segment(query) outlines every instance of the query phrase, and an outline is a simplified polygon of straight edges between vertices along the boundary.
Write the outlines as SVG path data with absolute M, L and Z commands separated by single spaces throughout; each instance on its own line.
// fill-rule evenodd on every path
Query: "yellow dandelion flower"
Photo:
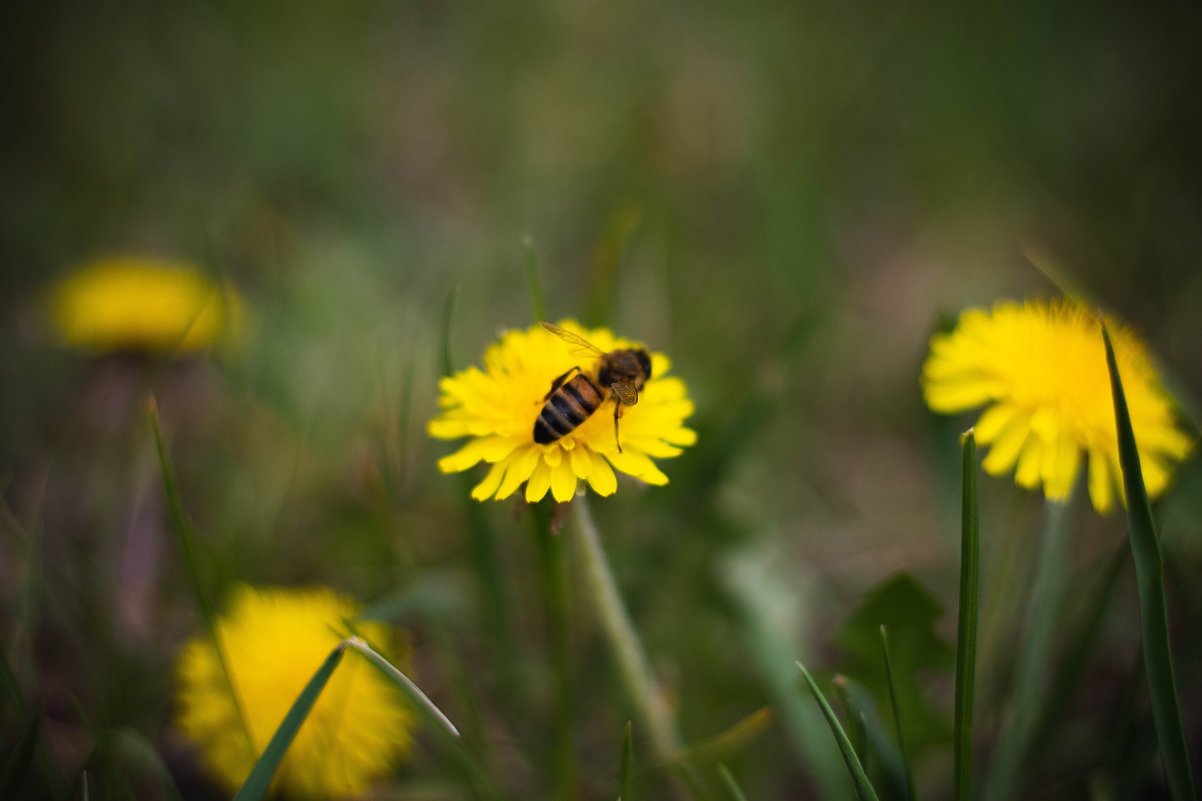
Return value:
M 211 638 L 199 635 L 184 646 L 177 665 L 180 728 L 199 747 L 208 766 L 230 789 L 239 787 L 305 685 L 346 632 L 345 621 L 358 615 L 356 604 L 328 589 L 253 588 L 242 584 L 232 595 L 229 612 L 218 620 L 217 629 L 230 676 L 227 684 Z M 409 752 L 415 714 L 399 692 L 375 667 L 349 653 L 335 670 L 281 763 L 275 785 L 303 797 L 331 797 L 361 793 Z M 387 655 L 390 643 L 389 628 L 379 623 L 357 622 L 358 631 Z M 243 735 L 239 706 L 252 742 Z M 235 705 L 229 689 L 232 684 L 239 703 Z
M 974 428 L 978 442 L 990 446 L 981 466 L 991 475 L 1001 475 L 1014 468 L 1016 483 L 1030 489 L 1042 484 L 1047 499 L 1058 501 L 1068 498 L 1082 467 L 1083 456 L 1088 458 L 1088 489 L 1094 506 L 1101 514 L 1111 510 L 1115 497 L 1123 498 L 1112 397 L 1099 320 L 1094 313 L 1070 301 L 999 303 L 990 311 L 975 308 L 963 311 L 953 332 L 933 336 L 921 376 L 926 403 L 936 412 L 951 413 L 987 406 Z M 1152 358 L 1137 335 L 1110 317 L 1106 318 L 1133 422 L 1148 493 L 1154 498 L 1168 486 L 1173 467 L 1187 456 L 1194 442 L 1180 429 L 1172 401 L 1160 384 Z
M 548 444 L 535 443 L 534 429 L 554 380 L 576 366 L 595 379 L 602 359 L 576 356 L 566 342 L 538 325 L 525 330 L 509 330 L 484 353 L 484 370 L 473 366 L 441 380 L 440 414 L 428 423 L 429 435 L 442 439 L 470 438 L 469 443 L 437 463 L 443 472 L 462 472 L 482 461 L 491 465 L 484 479 L 471 491 L 473 499 L 507 499 L 525 482 L 525 499 L 537 503 L 549 490 L 559 503 L 572 499 L 579 481 L 586 481 L 598 495 L 607 496 L 617 491 L 616 470 L 653 485 L 665 485 L 669 480 L 651 459 L 677 456 L 696 440 L 695 432 L 682 425 L 694 410 L 683 380 L 667 374 L 671 365 L 666 354 L 650 353 L 650 377 L 638 392 L 637 404 L 624 406 L 620 420 L 621 451 L 615 438 L 613 418 L 615 400 L 607 399 L 591 415 L 565 435 Z M 639 347 L 604 328 L 587 329 L 568 319 L 559 325 L 605 352 Z
M 49 300 L 51 320 L 58 338 L 66 345 L 92 351 L 128 350 L 158 352 L 193 352 L 210 348 L 223 337 L 237 338 L 244 315 L 241 301 L 235 293 L 212 282 L 186 263 L 137 257 L 115 257 L 84 264 L 53 286 Z

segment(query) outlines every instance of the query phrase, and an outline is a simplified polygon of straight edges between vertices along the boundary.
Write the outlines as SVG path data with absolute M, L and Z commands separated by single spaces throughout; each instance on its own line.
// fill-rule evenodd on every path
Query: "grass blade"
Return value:
M 732 801 L 747 801 L 746 795 L 744 794 L 726 765 L 719 763 L 718 769 L 722 782 L 728 793 Z
M 407 676 L 360 637 L 355 636 L 347 640 L 345 645 L 359 652 L 404 690 L 411 700 L 446 731 L 456 738 L 460 737 L 460 732 L 438 706 Z
M 296 735 L 343 656 L 348 644 L 343 642 L 333 649 L 296 699 L 235 797 L 233 801 L 257 801 L 265 796 L 282 760 Z
M 630 781 L 632 772 L 632 722 L 627 720 L 624 729 L 618 801 L 631 801 Z
M 534 241 L 531 235 L 526 235 L 523 239 L 523 245 L 525 252 L 525 264 L 528 289 L 530 293 L 534 317 L 536 321 L 548 320 L 542 288 L 538 272 L 537 258 Z
M 795 662 L 825 716 L 840 750 L 856 789 L 857 797 L 862 801 L 880 801 L 866 774 L 864 769 L 838 719 L 808 671 L 800 662 Z
M 171 512 L 172 527 L 175 532 L 184 556 L 193 594 L 210 638 L 213 642 L 218 662 L 239 719 L 241 730 L 251 747 L 252 752 L 257 750 L 249 729 L 240 699 L 233 685 L 224 648 L 218 634 L 216 609 L 201 575 L 196 550 L 195 535 L 184 511 L 182 499 L 170 457 L 164 439 L 156 400 L 151 394 L 147 401 L 147 411 L 152 430 L 166 498 Z
M 376 650 L 360 636 L 353 636 L 342 644 L 358 652 L 402 689 L 435 730 L 439 732 L 450 745 L 461 766 L 469 772 L 483 794 L 490 799 L 500 798 L 477 757 L 468 750 L 458 729 L 432 700 L 409 678 Z
M 1103 324 L 1103 336 L 1112 389 L 1120 460 L 1125 488 L 1131 549 L 1137 577 L 1144 659 L 1154 721 L 1164 769 L 1173 798 L 1178 801 L 1196 798 L 1174 676 L 1165 596 L 1163 559 L 1146 489 L 1132 425 L 1109 333 Z
M 887 630 L 885 626 L 881 625 L 879 630 L 882 653 L 885 669 L 890 701 L 892 709 L 899 749 L 903 766 L 908 801 L 914 801 L 916 796 L 912 769 L 906 747 L 904 734 L 889 650 Z
M 975 435 L 971 428 L 963 437 L 961 556 L 958 621 L 956 653 L 955 705 L 953 738 L 954 746 L 954 797 L 959 801 L 968 801 L 971 795 L 971 785 L 973 718 L 979 591 L 979 503 L 977 485 L 977 465 Z

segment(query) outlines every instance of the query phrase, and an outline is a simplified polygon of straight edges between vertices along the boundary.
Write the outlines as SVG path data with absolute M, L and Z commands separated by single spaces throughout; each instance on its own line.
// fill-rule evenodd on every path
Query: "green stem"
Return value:
M 572 664 L 569 631 L 563 541 L 551 528 L 551 510 L 545 502 L 532 507 L 536 544 L 540 559 L 542 593 L 547 617 L 551 669 L 554 676 L 556 697 L 556 725 L 554 763 L 553 771 L 556 799 L 571 799 L 577 796 L 577 773 L 575 739 L 575 711 Z
M 978 615 L 979 569 L 979 519 L 977 481 L 976 446 L 974 433 L 971 429 L 963 438 L 961 551 L 956 669 L 954 727 L 954 797 L 959 801 L 967 801 L 971 796 L 972 736 Z
M 573 502 L 576 524 L 573 528 L 576 533 L 584 566 L 586 583 L 596 605 L 601 624 L 614 650 L 622 680 L 648 732 L 653 751 L 659 761 L 670 762 L 676 759 L 681 746 L 681 739 L 674 725 L 671 709 L 656 684 L 640 641 L 620 596 L 585 497 L 578 497 Z
M 1017 779 L 1022 772 L 1021 758 L 1026 752 L 1026 744 L 1045 695 L 1051 653 L 1058 625 L 1058 619 L 1068 571 L 1068 538 L 1069 502 L 1048 501 L 1045 508 L 1045 526 L 1040 539 L 1027 621 L 1013 681 L 1014 711 L 1001 742 L 985 793 L 985 801 L 1008 801 L 1015 796 Z

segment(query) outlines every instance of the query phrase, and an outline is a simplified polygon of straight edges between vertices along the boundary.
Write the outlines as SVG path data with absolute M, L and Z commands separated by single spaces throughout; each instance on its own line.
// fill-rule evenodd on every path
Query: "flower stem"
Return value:
M 1012 684 L 1013 712 L 996 756 L 985 795 L 986 801 L 1008 801 L 1015 796 L 1015 780 L 1022 772 L 1021 761 L 1038 712 L 1044 701 L 1051 653 L 1059 622 L 1058 618 L 1067 577 L 1069 536 L 1068 527 L 1070 500 L 1062 502 L 1048 502 L 1045 508 L 1045 526 L 1040 539 L 1026 626 Z
M 595 602 L 600 621 L 614 651 L 620 674 L 638 714 L 646 728 L 653 752 L 659 761 L 675 762 L 682 742 L 674 724 L 672 713 L 652 674 L 643 648 L 620 596 L 585 497 L 578 497 L 573 502 L 576 524 L 573 528 L 579 542 L 587 586 Z

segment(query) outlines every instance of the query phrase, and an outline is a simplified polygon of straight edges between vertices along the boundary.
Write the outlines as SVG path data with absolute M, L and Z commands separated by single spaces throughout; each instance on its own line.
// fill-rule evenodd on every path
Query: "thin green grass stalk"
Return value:
M 233 801 L 258 801 L 265 796 L 277 771 L 293 740 L 334 671 L 342 659 L 348 644 L 345 640 L 336 646 L 317 670 L 296 699 L 252 769 L 242 787 L 236 795 Z
M 175 532 L 184 556 L 193 595 L 202 616 L 208 635 L 213 643 L 218 662 L 238 718 L 241 730 L 253 753 L 258 750 L 250 731 L 241 702 L 232 680 L 224 647 L 218 632 L 216 608 L 207 590 L 201 574 L 196 551 L 195 534 L 184 512 L 182 498 L 162 432 L 157 402 L 151 394 L 147 402 L 147 411 L 155 443 L 165 493 L 171 513 L 172 527 Z
M 1112 389 L 1120 459 L 1126 496 L 1131 550 L 1137 577 L 1145 670 L 1163 766 L 1174 801 L 1186 801 L 1196 797 L 1174 674 L 1168 624 L 1163 558 L 1142 473 L 1142 469 L 1120 375 L 1108 331 L 1103 324 L 1103 336 Z
M 959 801 L 968 801 L 971 796 L 972 755 L 979 589 L 979 503 L 977 483 L 977 464 L 975 434 L 971 428 L 963 437 L 961 556 L 956 661 L 955 703 L 953 740 L 954 744 L 954 797 Z M 913 787 L 911 783 L 911 796 L 913 800 Z
M 808 671 L 801 662 L 795 662 L 826 718 L 853 782 L 860 801 L 880 801 L 864 770 L 863 766 L 852 747 L 851 743 L 826 699 Z
M 718 770 L 722 782 L 730 797 L 731 801 L 747 801 L 747 798 L 730 771 L 725 764 L 719 763 Z
M 551 510 L 545 502 L 531 507 L 535 541 L 539 561 L 543 607 L 546 611 L 551 670 L 554 677 L 556 713 L 553 772 L 556 798 L 575 799 L 578 774 L 576 750 L 575 694 L 572 679 L 574 672 L 572 665 L 563 541 L 552 529 Z
M 632 796 L 630 788 L 632 772 L 633 753 L 632 734 L 632 721 L 627 721 L 624 728 L 618 801 L 632 801 Z
M 536 321 L 548 320 L 542 287 L 538 271 L 537 257 L 533 236 L 527 235 L 523 239 L 523 246 L 525 253 L 525 264 L 527 284 L 530 293 L 533 313 Z
M 893 739 L 886 733 L 884 724 L 877 713 L 873 696 L 867 689 L 848 677 L 841 677 L 841 689 L 853 715 L 862 722 L 867 737 L 865 766 L 879 768 L 879 780 L 876 786 L 882 789 L 882 795 L 892 798 L 903 798 L 907 791 L 907 778 L 901 755 Z
M 1012 683 L 1013 713 L 1003 734 L 984 795 L 985 801 L 1009 801 L 1016 796 L 1018 781 L 1023 774 L 1022 758 L 1026 753 L 1033 726 L 1046 697 L 1051 653 L 1058 633 L 1059 617 L 1068 569 L 1070 501 L 1060 502 L 1048 501 L 1045 506 L 1045 526 L 1040 539 L 1025 630 Z
M 889 693 L 890 703 L 895 726 L 899 750 L 904 770 L 907 801 L 915 801 L 916 795 L 912 768 L 906 746 L 904 732 L 888 644 L 888 638 L 886 626 L 882 624 L 879 629 L 882 653 Z

